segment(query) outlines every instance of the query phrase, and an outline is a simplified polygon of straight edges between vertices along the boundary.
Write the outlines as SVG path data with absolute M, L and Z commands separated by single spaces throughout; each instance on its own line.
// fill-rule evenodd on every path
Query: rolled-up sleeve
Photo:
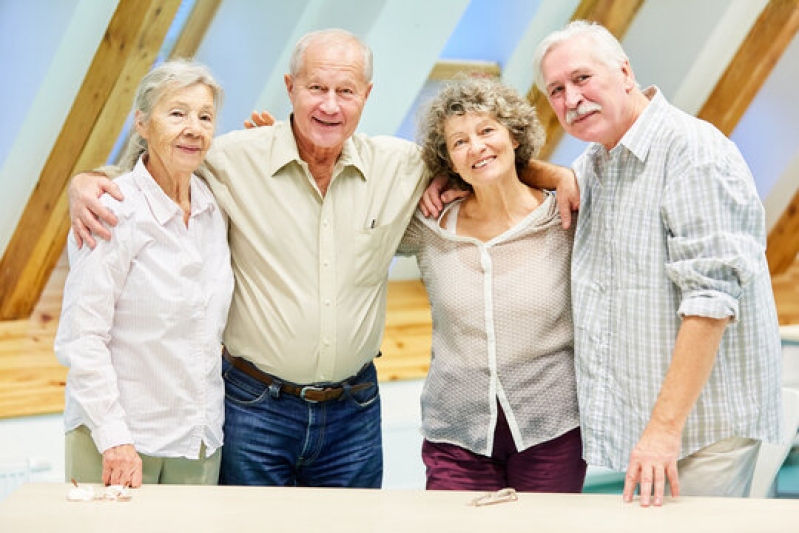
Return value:
M 115 304 L 124 286 L 130 264 L 129 250 L 130 222 L 121 216 L 119 224 L 113 231 L 113 238 L 109 241 L 99 240 L 94 250 L 84 247 L 78 250 L 73 237 L 68 242 L 70 269 L 65 285 L 63 306 L 54 348 L 58 360 L 70 369 L 68 380 L 68 397 L 79 406 L 84 424 L 89 428 L 99 452 L 118 445 L 134 443 L 126 422 L 126 414 L 119 401 L 117 378 L 108 346 L 113 328 Z
M 747 167 L 739 153 L 735 150 L 723 160 L 683 168 L 667 189 L 661 205 L 661 212 L 667 233 L 668 257 L 666 268 L 668 276 L 680 288 L 681 300 L 678 310 L 680 316 L 699 316 L 737 320 L 739 312 L 738 301 L 746 285 L 764 268 L 765 232 L 764 212 Z

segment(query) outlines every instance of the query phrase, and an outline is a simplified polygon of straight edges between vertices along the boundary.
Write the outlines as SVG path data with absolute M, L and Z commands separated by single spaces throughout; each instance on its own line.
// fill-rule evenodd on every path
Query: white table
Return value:
M 89 502 L 70 502 L 65 499 L 70 487 L 65 484 L 27 484 L 0 503 L 0 533 L 55 532 L 63 533 L 192 532 L 278 532 L 285 533 L 438 532 L 516 533 L 521 532 L 614 532 L 633 531 L 645 533 L 724 532 L 799 532 L 799 500 L 692 498 L 669 499 L 662 508 L 642 508 L 637 504 L 624 504 L 618 495 L 591 495 L 520 494 L 518 501 L 483 507 L 472 507 L 467 504 L 477 493 L 424 491 L 282 488 L 147 486 L 136 490 L 130 502 L 93 501 Z

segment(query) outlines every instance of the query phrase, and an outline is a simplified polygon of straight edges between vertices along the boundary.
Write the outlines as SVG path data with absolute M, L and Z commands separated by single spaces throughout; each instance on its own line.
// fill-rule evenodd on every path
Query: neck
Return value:
M 184 221 L 187 221 L 191 210 L 191 196 L 190 194 L 191 172 L 170 172 L 157 158 L 153 158 L 148 155 L 144 163 L 147 170 L 166 195 L 176 203 L 182 210 L 184 214 Z
M 640 90 L 635 87 L 630 97 L 631 98 L 631 102 L 625 123 L 625 127 L 621 136 L 609 145 L 605 143 L 605 148 L 609 151 L 617 145 L 626 133 L 631 128 L 641 115 L 650 102 L 649 98 Z
M 541 199 L 539 190 L 531 188 L 521 182 L 514 170 L 511 177 L 504 181 L 481 186 L 474 186 L 474 193 L 463 202 L 469 216 L 475 218 L 488 218 L 498 221 L 503 220 L 514 224 L 526 216 L 536 207 L 540 204 Z
M 343 149 L 343 145 L 332 147 L 320 147 L 308 141 L 296 127 L 292 120 L 292 132 L 294 136 L 300 158 L 308 164 L 311 173 L 320 191 L 324 195 L 331 180 L 335 164 L 341 154 Z

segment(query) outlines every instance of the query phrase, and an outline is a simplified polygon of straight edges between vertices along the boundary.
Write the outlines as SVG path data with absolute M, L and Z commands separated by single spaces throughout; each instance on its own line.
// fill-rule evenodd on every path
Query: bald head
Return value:
M 355 35 L 345 30 L 336 28 L 332 29 L 327 29 L 311 32 L 305 35 L 297 42 L 292 53 L 290 61 L 290 73 L 295 79 L 304 67 L 305 53 L 310 44 L 318 45 L 346 47 L 356 47 L 363 56 L 363 76 L 366 83 L 371 83 L 373 72 L 373 58 L 371 50 Z

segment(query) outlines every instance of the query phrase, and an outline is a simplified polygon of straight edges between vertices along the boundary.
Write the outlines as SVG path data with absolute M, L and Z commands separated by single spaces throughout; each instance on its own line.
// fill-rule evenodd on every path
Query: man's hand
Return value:
M 245 120 L 243 124 L 246 129 L 252 129 L 254 128 L 273 125 L 275 121 L 274 117 L 269 113 L 265 111 L 261 111 L 260 113 L 253 111 L 250 120 Z
M 578 211 L 580 206 L 580 195 L 579 186 L 575 175 L 571 170 L 563 169 L 568 171 L 559 180 L 556 189 L 556 198 L 562 222 L 563 229 L 568 229 L 572 223 L 572 212 Z
M 679 485 L 677 465 L 681 444 L 681 435 L 659 428 L 650 422 L 631 454 L 623 491 L 623 500 L 628 503 L 632 501 L 636 486 L 640 485 L 639 493 L 641 506 L 646 507 L 652 503 L 656 506 L 662 506 L 665 490 L 665 482 L 668 478 L 673 498 L 679 496 Z M 654 490 L 654 500 L 651 499 Z
M 103 454 L 103 465 L 102 480 L 105 485 L 116 485 L 129 486 L 135 488 L 141 487 L 142 481 L 142 461 L 132 444 L 126 444 L 107 449 Z
M 70 217 L 78 248 L 81 248 L 84 242 L 92 249 L 97 245 L 92 233 L 106 240 L 110 240 L 112 234 L 101 222 L 101 220 L 112 226 L 117 225 L 117 219 L 113 212 L 102 205 L 99 199 L 105 192 L 121 202 L 123 197 L 118 186 L 102 174 L 94 173 L 84 173 L 74 176 L 68 188 L 68 193 Z
M 447 176 L 436 176 L 430 183 L 424 192 L 420 200 L 419 207 L 425 217 L 438 217 L 445 205 L 455 200 L 469 195 L 469 192 L 449 187 Z

